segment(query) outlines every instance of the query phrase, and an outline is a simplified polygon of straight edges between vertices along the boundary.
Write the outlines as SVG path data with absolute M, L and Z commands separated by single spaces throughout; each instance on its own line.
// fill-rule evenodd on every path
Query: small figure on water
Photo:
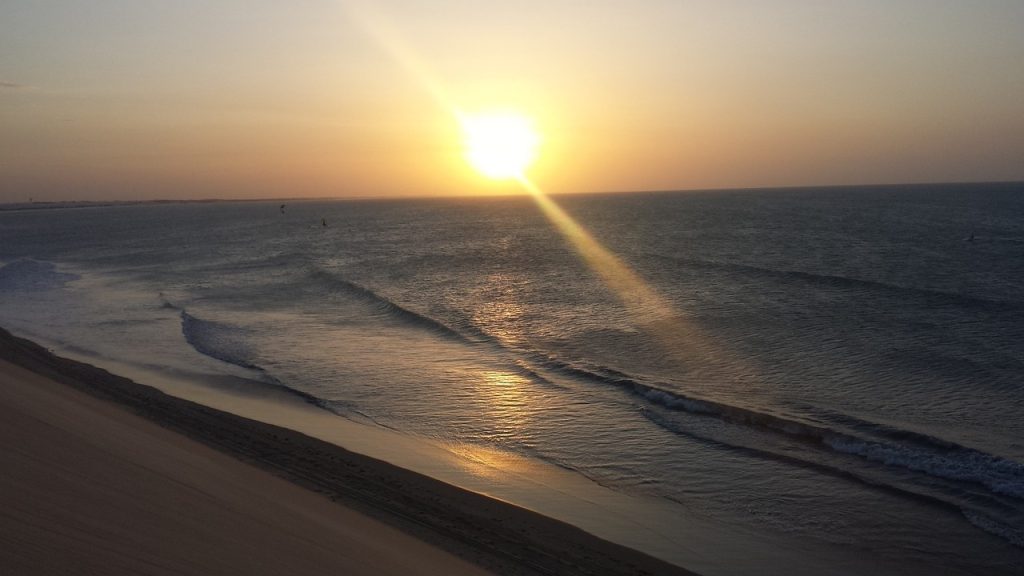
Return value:
M 327 227 L 326 219 L 324 218 L 322 218 L 322 225 L 323 227 Z

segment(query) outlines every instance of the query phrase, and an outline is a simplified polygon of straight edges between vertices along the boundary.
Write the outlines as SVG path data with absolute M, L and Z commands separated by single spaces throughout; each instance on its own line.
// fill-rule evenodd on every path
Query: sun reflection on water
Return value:
M 522 376 L 508 372 L 498 371 L 487 371 L 481 374 L 481 379 L 477 386 L 477 391 L 488 420 L 494 425 L 490 437 L 482 440 L 498 443 L 507 440 L 520 438 L 521 434 L 529 425 L 533 411 L 530 406 L 529 381 Z
M 532 383 L 523 376 L 511 372 L 496 370 L 486 370 L 474 375 L 474 403 L 481 411 L 478 415 L 481 420 L 490 424 L 489 428 L 469 442 L 447 442 L 445 448 L 460 457 L 459 462 L 469 474 L 490 480 L 497 480 L 511 473 L 522 474 L 536 464 L 526 457 L 511 451 L 500 449 L 495 446 L 521 446 L 528 443 L 529 431 L 538 408 L 533 403 L 534 397 L 530 392 Z
M 526 311 L 523 305 L 519 302 L 517 290 L 515 286 L 517 279 L 507 274 L 491 274 L 487 279 L 486 285 L 475 295 L 475 300 L 482 302 L 473 310 L 473 323 L 478 326 L 484 327 L 489 334 L 495 337 L 505 345 L 517 346 L 524 343 L 524 335 L 522 331 L 522 319 Z
M 456 463 L 462 467 L 464 471 L 477 477 L 485 480 L 498 482 L 513 474 L 524 476 L 532 475 L 532 470 L 543 470 L 537 461 L 515 453 L 475 444 L 460 443 L 456 445 L 451 445 L 444 447 L 458 457 Z
M 619 257 L 604 246 L 525 175 L 524 164 L 514 164 L 519 168 L 504 170 L 502 176 L 514 179 L 532 196 L 547 218 L 609 289 L 614 292 L 638 328 L 650 334 L 666 356 L 672 358 L 681 367 L 701 366 L 726 375 L 737 384 L 742 380 L 750 381 L 756 372 L 750 364 L 707 333 L 682 311 L 674 306 Z M 405 71 L 421 84 L 457 124 L 466 114 L 449 94 L 447 88 L 391 28 L 366 5 L 352 7 L 353 15 Z M 519 343 L 522 338 L 518 332 L 509 330 L 502 334 L 501 316 L 505 315 L 511 321 L 523 313 L 515 304 L 496 304 L 482 313 L 491 317 L 489 325 L 508 343 Z

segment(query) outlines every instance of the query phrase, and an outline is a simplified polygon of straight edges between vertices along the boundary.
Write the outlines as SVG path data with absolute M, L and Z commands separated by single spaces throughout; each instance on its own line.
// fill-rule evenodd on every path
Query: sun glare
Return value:
M 463 133 L 466 157 L 469 163 L 477 170 L 486 176 L 497 179 L 520 178 L 536 158 L 541 139 L 535 128 L 532 120 L 527 117 L 513 113 L 496 113 L 461 117 L 460 122 Z

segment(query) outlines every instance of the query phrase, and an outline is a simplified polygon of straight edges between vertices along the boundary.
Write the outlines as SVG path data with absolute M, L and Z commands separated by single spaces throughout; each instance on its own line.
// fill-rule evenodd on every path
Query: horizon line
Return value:
M 0 202 L 0 210 L 37 209 L 64 207 L 95 207 L 136 204 L 267 202 L 357 201 L 380 200 L 476 199 L 520 197 L 530 195 L 525 192 L 504 192 L 500 193 L 466 194 L 390 194 L 372 195 L 279 197 L 275 196 L 231 198 L 218 197 L 196 198 L 112 199 L 44 200 Z M 779 185 L 695 188 L 671 188 L 620 190 L 566 191 L 548 193 L 553 196 L 575 196 L 629 194 L 696 193 L 707 192 L 774 191 L 794 190 L 944 186 L 967 185 L 1024 185 L 1024 180 L 957 180 L 951 181 L 922 181 L 879 183 Z

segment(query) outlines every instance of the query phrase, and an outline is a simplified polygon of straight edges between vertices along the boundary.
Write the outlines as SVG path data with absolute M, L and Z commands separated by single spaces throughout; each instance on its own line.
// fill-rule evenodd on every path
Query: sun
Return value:
M 459 118 L 463 133 L 466 159 L 477 170 L 486 176 L 497 179 L 521 178 L 536 158 L 541 140 L 532 120 L 528 117 L 517 113 L 503 112 L 474 115 L 464 115 Z

